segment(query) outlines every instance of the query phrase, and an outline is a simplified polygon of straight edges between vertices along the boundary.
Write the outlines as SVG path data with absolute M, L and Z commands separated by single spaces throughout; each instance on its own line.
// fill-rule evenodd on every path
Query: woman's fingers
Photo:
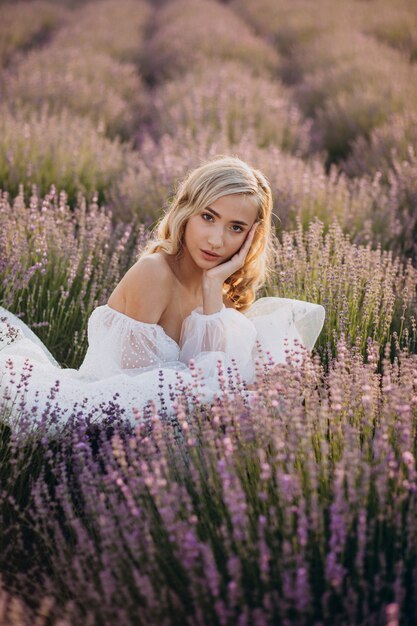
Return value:
M 259 222 L 255 222 L 251 228 L 245 241 L 238 253 L 239 255 L 242 254 L 244 259 L 245 258 L 246 258 L 247 253 L 248 253 L 254 237 L 256 230 L 258 226 Z
M 230 260 L 215 267 L 207 271 L 207 276 L 218 276 L 223 275 L 223 282 L 231 275 L 242 267 L 250 248 L 259 222 L 255 222 L 251 228 L 244 243 L 242 245 L 240 249 Z

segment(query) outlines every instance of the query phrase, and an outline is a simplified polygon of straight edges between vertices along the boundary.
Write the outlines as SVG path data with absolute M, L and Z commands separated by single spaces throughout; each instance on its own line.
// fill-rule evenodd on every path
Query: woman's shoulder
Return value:
M 171 270 L 159 253 L 153 253 L 140 258 L 129 270 L 124 277 L 123 293 L 125 305 L 125 314 L 146 323 L 158 323 L 161 316 L 170 301 L 172 289 L 172 281 Z
M 169 282 L 172 277 L 172 271 L 163 254 L 159 252 L 148 254 L 140 258 L 131 268 L 132 274 L 135 278 L 157 280 L 157 282 Z

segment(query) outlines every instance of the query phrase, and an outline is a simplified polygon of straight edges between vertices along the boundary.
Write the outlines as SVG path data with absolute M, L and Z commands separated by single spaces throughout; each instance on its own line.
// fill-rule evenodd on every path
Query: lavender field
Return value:
M 103 304 L 148 240 L 150 230 L 172 197 L 178 178 L 214 154 L 235 154 L 266 174 L 274 195 L 274 268 L 262 294 L 322 303 L 326 310 L 325 326 L 311 357 L 271 368 L 259 361 L 257 386 L 249 401 L 232 402 L 226 393 L 212 404 L 203 404 L 194 388 L 176 400 L 174 420 L 154 411 L 149 422 L 128 423 L 117 398 L 92 417 L 79 402 L 63 432 L 51 436 L 49 428 L 62 415 L 52 387 L 48 407 L 11 405 L 12 397 L 0 397 L 0 626 L 411 626 L 417 623 L 417 12 L 415 0 L 131 0 L 11 0 L 0 5 L 0 305 L 20 316 L 47 346 L 62 367 L 78 368 L 87 350 L 87 322 L 92 309 Z M 16 389 L 23 389 L 31 372 L 15 375 Z M 226 387 L 231 372 L 219 370 L 219 381 Z

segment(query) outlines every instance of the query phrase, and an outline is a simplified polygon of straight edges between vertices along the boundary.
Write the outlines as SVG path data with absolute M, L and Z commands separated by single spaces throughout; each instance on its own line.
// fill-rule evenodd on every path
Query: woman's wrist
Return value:
M 204 277 L 202 282 L 203 304 L 203 313 L 207 315 L 219 312 L 223 307 L 223 282 L 216 279 L 211 279 L 208 277 Z

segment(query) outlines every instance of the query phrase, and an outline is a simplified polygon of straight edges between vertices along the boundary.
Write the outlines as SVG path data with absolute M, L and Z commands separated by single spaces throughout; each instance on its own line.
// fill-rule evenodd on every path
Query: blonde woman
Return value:
M 84 398 L 84 406 L 97 415 L 97 405 L 110 401 L 115 393 L 128 419 L 137 419 L 151 400 L 168 414 L 174 398 L 193 382 L 190 363 L 199 374 L 197 388 L 202 400 L 209 401 L 219 390 L 218 368 L 232 367 L 232 374 L 248 385 L 254 382 L 256 358 L 267 349 L 275 363 L 284 363 L 289 350 L 312 349 L 323 325 L 324 311 L 322 306 L 302 301 L 271 297 L 255 299 L 256 292 L 264 282 L 269 269 L 272 203 L 271 189 L 264 175 L 238 158 L 224 156 L 214 158 L 189 173 L 179 185 L 169 209 L 159 222 L 153 237 L 135 264 L 131 267 L 111 294 L 107 304 L 97 307 L 90 316 L 88 328 L 88 350 L 79 370 L 61 369 L 47 350 L 26 326 L 7 312 L 9 326 L 19 327 L 18 337 L 0 349 L 0 371 L 3 375 L 0 391 L 10 384 L 6 360 L 12 357 L 16 371 L 23 367 L 24 357 L 31 360 L 33 371 L 23 399 L 28 409 L 36 394 L 44 399 L 55 380 L 60 381 L 54 398 L 62 411 L 60 422 L 72 413 L 74 401 Z

